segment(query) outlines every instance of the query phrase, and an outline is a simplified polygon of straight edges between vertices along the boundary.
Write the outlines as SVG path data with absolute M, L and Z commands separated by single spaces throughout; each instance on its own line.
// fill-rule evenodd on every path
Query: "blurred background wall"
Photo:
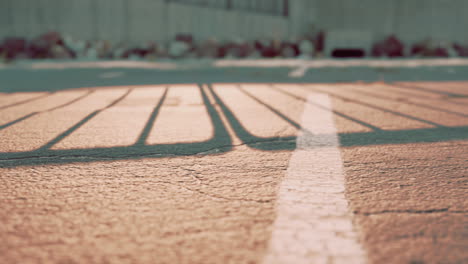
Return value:
M 45 32 L 56 31 L 78 38 L 88 40 L 107 40 L 115 42 L 140 43 L 147 41 L 167 41 L 179 33 L 190 33 L 197 39 L 205 39 L 213 37 L 232 40 L 237 38 L 248 39 L 267 37 L 282 38 L 298 37 L 310 31 L 322 29 L 326 31 L 347 30 L 351 31 L 356 30 L 369 32 L 374 40 L 378 40 L 390 34 L 395 34 L 403 41 L 413 43 L 429 37 L 443 41 L 468 41 L 468 0 L 462 0 L 0 0 L 0 38 L 9 36 L 34 37 Z

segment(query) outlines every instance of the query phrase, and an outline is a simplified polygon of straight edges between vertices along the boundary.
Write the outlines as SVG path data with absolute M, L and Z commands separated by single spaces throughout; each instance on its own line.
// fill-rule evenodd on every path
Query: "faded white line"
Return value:
M 126 74 L 123 72 L 104 72 L 99 75 L 100 78 L 105 79 L 109 79 L 122 77 Z
M 277 203 L 277 218 L 274 223 L 272 235 L 267 252 L 263 260 L 264 264 L 281 263 L 295 264 L 312 263 L 366 263 L 365 253 L 359 242 L 352 223 L 352 218 L 345 195 L 345 191 L 343 167 L 339 146 L 339 140 L 331 112 L 313 106 L 313 104 L 319 104 L 331 109 L 331 99 L 325 94 L 310 94 L 302 118 L 302 125 L 305 131 L 310 131 L 310 133 L 301 133 L 297 139 L 297 148 L 292 155 L 287 172 L 280 186 Z
M 288 75 L 291 78 L 300 78 L 304 76 L 308 70 L 309 68 L 309 66 L 305 65 L 303 65 L 290 72 Z

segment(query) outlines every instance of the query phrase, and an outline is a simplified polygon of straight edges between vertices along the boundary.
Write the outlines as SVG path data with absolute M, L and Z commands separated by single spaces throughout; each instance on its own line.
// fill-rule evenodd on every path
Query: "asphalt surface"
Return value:
M 222 72 L 232 78 L 222 82 L 208 80 L 209 75 L 179 73 L 185 81 L 173 82 L 167 79 L 177 73 L 159 73 L 120 69 L 51 69 L 35 71 L 15 68 L 0 70 L 0 228 L 0 263 L 262 263 L 270 250 L 269 244 L 281 211 L 277 210 L 278 192 L 297 146 L 296 138 L 300 135 L 308 96 L 325 93 L 331 102 L 331 108 L 317 103 L 314 109 L 331 113 L 339 140 L 347 207 L 352 224 L 369 263 L 468 263 L 468 201 L 467 188 L 468 166 L 468 81 L 433 81 L 431 75 L 425 80 L 419 74 L 425 70 L 448 79 L 455 72 L 468 79 L 466 68 L 419 69 L 374 75 L 369 82 L 352 81 L 349 72 L 361 72 L 365 75 L 372 70 L 348 69 L 346 73 L 322 83 L 311 81 L 318 72 L 313 71 L 300 80 L 287 79 L 287 71 L 266 69 L 253 71 L 227 69 Z M 318 224 L 321 238 L 338 231 Z M 323 249 L 329 263 L 347 263 Z M 321 177 L 318 172 L 305 170 L 300 173 L 305 178 Z

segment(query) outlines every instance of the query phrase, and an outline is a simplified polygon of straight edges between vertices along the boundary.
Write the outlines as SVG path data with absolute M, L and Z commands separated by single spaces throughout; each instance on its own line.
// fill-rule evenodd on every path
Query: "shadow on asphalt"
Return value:
M 227 152 L 232 148 L 229 134 L 221 119 L 219 114 L 209 100 L 204 89 L 200 84 L 199 89 L 201 93 L 203 101 L 214 129 L 214 136 L 209 140 L 203 142 L 172 144 L 146 145 L 146 141 L 155 122 L 166 97 L 169 88 L 166 87 L 163 95 L 155 107 L 143 129 L 136 143 L 131 146 L 103 148 L 79 149 L 56 150 L 50 149 L 55 145 L 60 142 L 73 133 L 103 111 L 112 107 L 124 99 L 131 93 L 132 89 L 128 89 L 126 93 L 112 102 L 104 108 L 96 110 L 56 137 L 37 150 L 25 152 L 0 153 L 0 167 L 9 166 L 33 165 L 42 164 L 53 164 L 94 161 L 98 160 L 121 159 L 137 159 L 148 156 L 160 157 L 192 155 L 214 149 L 218 152 Z M 15 120 L 16 123 L 27 118 L 23 117 L 22 120 Z M 6 128 L 5 124 L 0 129 Z
M 354 100 L 348 97 L 334 94 L 329 94 L 329 96 L 337 98 L 388 113 L 428 124 L 434 126 L 434 128 L 429 128 L 409 130 L 383 130 L 364 121 L 358 119 L 346 114 L 330 109 L 324 109 L 332 113 L 369 128 L 373 130 L 372 132 L 352 133 L 339 134 L 341 146 L 362 146 L 369 145 L 392 144 L 418 143 L 429 142 L 435 142 L 453 140 L 462 140 L 468 138 L 468 126 L 456 127 L 448 127 L 426 120 L 419 118 L 393 110 L 367 103 L 362 101 Z M 289 96 L 301 101 L 308 103 L 306 99 L 279 88 L 271 84 L 272 89 L 280 92 L 287 96 Z M 314 104 L 314 106 L 324 108 L 320 105 Z M 388 97 L 384 99 L 390 100 Z M 434 110 L 438 108 L 430 108 Z M 463 114 L 461 116 L 467 116 Z
M 35 151 L 0 153 L 0 167 L 11 167 L 33 165 L 91 162 L 103 160 L 123 160 L 147 158 L 155 158 L 194 155 L 212 155 L 224 153 L 231 151 L 233 147 L 231 137 L 222 120 L 222 115 L 224 115 L 238 138 L 246 145 L 252 148 L 264 151 L 292 150 L 296 148 L 296 137 L 257 137 L 249 131 L 213 88 L 210 82 L 197 85 L 214 130 L 213 138 L 203 142 L 167 144 L 150 145 L 146 143 L 150 133 L 157 119 L 170 87 L 166 86 L 163 95 L 156 104 L 135 144 L 131 146 L 100 148 L 55 150 L 53 146 L 65 139 L 106 109 L 111 108 L 124 99 L 136 88 L 128 88 L 125 94 L 110 103 L 106 107 L 96 110 L 56 137 Z M 448 127 L 401 112 L 332 93 L 331 97 L 339 98 L 377 110 L 428 124 L 434 127 L 421 129 L 390 131 L 381 129 L 348 113 L 344 113 L 316 105 L 334 114 L 371 129 L 371 132 L 339 134 L 342 146 L 357 146 L 433 142 L 468 139 L 468 126 Z M 300 125 L 289 118 L 270 103 L 262 100 L 239 85 L 234 89 L 239 89 L 243 94 L 249 97 L 297 129 L 302 129 Z M 0 126 L 0 131 L 39 114 L 59 109 L 85 99 L 95 91 L 91 88 L 88 92 L 59 106 L 40 112 L 33 112 L 8 123 Z M 49 93 L 1 107 L 0 112 L 5 109 L 30 103 L 55 93 L 55 91 L 49 91 Z M 296 100 L 308 103 L 306 99 L 270 84 L 270 88 Z M 430 105 L 414 104 L 430 109 L 466 117 L 465 114 L 452 112 Z M 370 96 L 388 100 L 394 100 L 381 95 L 365 92 Z M 422 88 L 426 92 L 439 93 L 441 92 Z M 209 101 L 210 95 L 214 102 Z M 408 104 L 413 104 L 413 102 L 404 102 Z M 450 96 L 455 96 L 452 92 Z

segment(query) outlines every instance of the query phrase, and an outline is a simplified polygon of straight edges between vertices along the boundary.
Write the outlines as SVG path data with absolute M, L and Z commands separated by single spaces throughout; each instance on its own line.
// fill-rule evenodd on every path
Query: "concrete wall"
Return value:
M 0 37 L 11 36 L 20 36 L 31 38 L 48 31 L 58 31 L 82 39 L 105 39 L 113 41 L 140 42 L 153 40 L 162 41 L 172 38 L 176 33 L 193 33 L 199 39 L 214 37 L 222 39 L 242 38 L 251 39 L 258 37 L 285 37 L 288 33 L 288 21 L 285 17 L 244 11 L 229 11 L 219 8 L 211 8 L 173 3 L 166 4 L 163 0 L 0 0 Z
M 235 38 L 252 39 L 260 37 L 287 37 L 288 33 L 288 19 L 281 16 L 268 15 L 260 13 L 247 12 L 241 11 L 229 11 L 221 9 L 207 8 L 185 5 L 171 4 L 168 8 L 168 15 L 169 35 L 173 35 L 180 32 L 193 32 L 195 37 L 199 39 L 205 39 L 215 36 L 220 39 L 231 39 Z
M 318 28 L 322 28 L 328 31 L 357 30 L 370 32 L 376 41 L 390 34 L 395 34 L 406 42 L 412 43 L 430 37 L 437 40 L 460 41 L 468 42 L 468 0 L 462 0 L 339 0 L 293 0 L 292 4 L 299 6 L 300 11 L 296 13 L 295 24 L 295 29 L 302 33 L 307 30 L 306 25 L 314 24 Z M 306 7 L 301 10 L 300 6 Z
M 252 12 L 235 11 L 178 4 L 167 4 L 162 0 L 0 0 L 0 38 L 7 36 L 22 36 L 30 38 L 54 29 L 81 39 L 107 39 L 112 41 L 141 42 L 150 40 L 163 41 L 171 38 L 178 33 L 193 33 L 197 38 L 202 39 L 214 36 L 221 39 L 229 39 L 239 37 L 246 39 L 261 37 L 289 37 L 298 36 L 310 30 L 314 26 L 328 31 L 351 30 L 369 31 L 375 40 L 379 40 L 388 34 L 395 33 L 403 40 L 411 43 L 429 37 L 442 40 L 468 41 L 468 0 L 294 0 L 290 0 L 290 17 L 285 17 Z

